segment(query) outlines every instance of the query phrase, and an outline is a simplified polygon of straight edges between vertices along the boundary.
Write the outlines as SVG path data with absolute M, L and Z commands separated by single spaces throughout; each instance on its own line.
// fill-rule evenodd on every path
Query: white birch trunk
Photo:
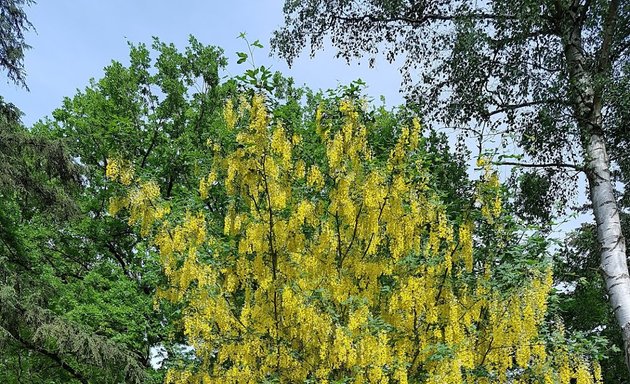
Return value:
M 626 244 L 621 228 L 620 218 L 611 180 L 609 161 L 602 136 L 592 134 L 585 149 L 588 157 L 588 178 L 590 190 L 590 196 L 597 227 L 597 236 L 601 251 L 601 268 L 611 305 L 615 314 L 616 320 L 622 331 L 627 366 L 630 370 L 630 279 L 626 257 Z
M 602 89 L 595 87 L 593 75 L 587 70 L 588 62 L 584 55 L 581 31 L 582 26 L 575 11 L 565 9 L 562 38 L 567 64 L 574 111 L 581 137 L 586 173 L 589 184 L 590 196 L 597 227 L 597 238 L 600 245 L 600 267 L 604 278 L 610 304 L 622 333 L 626 363 L 630 373 L 630 278 L 626 256 L 626 242 L 622 233 L 619 212 L 611 178 L 610 163 L 605 145 L 602 114 Z M 610 5 L 613 18 L 617 10 L 618 1 L 613 0 Z M 606 54 L 609 42 L 603 41 L 600 55 Z M 611 19 L 613 23 L 607 27 L 611 29 L 615 19 Z M 605 61 L 608 57 L 599 57 Z M 596 70 L 604 70 L 600 67 Z

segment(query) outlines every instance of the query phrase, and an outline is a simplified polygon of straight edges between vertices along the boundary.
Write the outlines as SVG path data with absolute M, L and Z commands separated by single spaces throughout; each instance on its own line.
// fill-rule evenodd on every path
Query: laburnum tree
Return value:
M 123 215 L 159 253 L 165 279 L 157 294 L 156 305 L 180 305 L 179 327 L 192 351 L 192 357 L 171 363 L 165 382 L 244 383 L 276 382 L 433 383 L 486 383 L 495 382 L 600 383 L 599 363 L 568 342 L 560 321 L 550 325 L 545 322 L 548 295 L 552 287 L 551 266 L 545 260 L 545 240 L 516 233 L 513 217 L 503 211 L 504 200 L 497 174 L 483 158 L 479 163 L 484 175 L 456 209 L 443 197 L 449 192 L 439 187 L 439 160 L 433 159 L 419 120 L 411 111 L 374 113 L 363 101 L 347 93 L 342 97 L 318 97 L 316 108 L 301 114 L 295 101 L 279 105 L 276 98 L 250 91 L 226 97 L 221 126 L 209 137 L 198 189 L 184 199 L 164 199 L 158 183 L 121 156 L 108 159 L 107 174 L 120 194 L 109 202 L 110 215 Z
M 494 136 L 496 144 L 511 146 L 501 164 L 527 169 L 521 187 L 525 201 L 524 216 L 548 218 L 556 202 L 565 207 L 569 196 L 561 192 L 576 192 L 572 180 L 580 172 L 588 182 L 588 195 L 595 220 L 599 253 L 598 264 L 603 276 L 607 297 L 625 346 L 627 365 L 630 348 L 630 280 L 626 258 L 626 244 L 619 213 L 619 191 L 615 191 L 615 174 L 627 159 L 628 62 L 630 49 L 630 2 L 617 0 L 585 0 L 457 1 L 423 0 L 308 1 L 286 0 L 284 8 L 286 24 L 273 35 L 272 44 L 280 55 L 291 62 L 307 45 L 313 54 L 324 46 L 328 38 L 338 50 L 338 56 L 350 60 L 366 56 L 372 65 L 381 53 L 390 63 L 400 59 L 403 87 L 412 103 L 422 104 L 425 113 L 435 116 L 434 122 L 443 126 L 456 127 L 474 135 L 482 142 Z M 514 161 L 514 151 L 526 155 L 518 161 Z

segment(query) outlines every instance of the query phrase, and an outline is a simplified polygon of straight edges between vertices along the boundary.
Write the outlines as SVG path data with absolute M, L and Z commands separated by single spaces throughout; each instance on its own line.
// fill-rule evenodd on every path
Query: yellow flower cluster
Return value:
M 169 285 L 157 293 L 159 298 L 185 303 L 181 324 L 190 345 L 194 346 L 198 364 L 194 369 L 174 366 L 167 374 L 166 383 L 213 383 L 308 382 L 329 383 L 349 380 L 354 383 L 454 383 L 535 382 L 566 383 L 573 376 L 581 383 L 596 383 L 601 374 L 597 365 L 569 358 L 568 353 L 558 348 L 549 354 L 538 331 L 544 319 L 552 280 L 550 271 L 534 273 L 516 290 L 501 291 L 492 284 L 492 262 L 478 267 L 473 259 L 475 224 L 467 218 L 456 226 L 436 193 L 427 188 L 424 168 L 410 161 L 409 153 L 417 153 L 422 129 L 418 120 L 401 129 L 397 142 L 384 165 L 374 161 L 367 138 L 368 127 L 362 122 L 360 113 L 352 102 L 344 99 L 338 106 L 344 122 L 321 133 L 326 158 L 320 163 L 299 155 L 302 142 L 280 124 L 272 122 L 262 96 L 254 96 L 250 103 L 240 100 L 243 122 L 236 127 L 232 119 L 233 103 L 226 103 L 224 117 L 228 126 L 236 130 L 236 150 L 214 161 L 215 169 L 199 183 L 201 198 L 209 199 L 208 187 L 225 188 L 229 203 L 220 225 L 203 213 L 187 214 L 177 226 L 165 221 L 153 240 L 159 251 Z M 500 213 L 499 182 L 488 172 L 485 190 L 478 190 L 482 208 L 492 202 L 484 215 L 495 219 Z M 160 193 L 147 183 L 128 195 L 130 211 L 141 210 Z M 325 120 L 319 107 L 315 117 L 317 129 Z M 218 175 L 226 175 L 223 183 L 215 183 Z M 208 231 L 221 225 L 224 230 Z
M 501 196 L 499 176 L 496 170 L 492 169 L 490 162 L 486 158 L 482 157 L 477 160 L 477 165 L 483 167 L 483 174 L 482 178 L 483 182 L 478 185 L 477 199 L 479 204 L 481 205 L 481 211 L 482 215 L 489 223 L 493 223 L 496 218 L 501 214 L 503 202 Z
M 223 112 L 224 119 L 229 130 L 230 129 L 231 130 L 235 128 L 237 120 L 238 120 L 237 114 L 235 113 L 232 99 L 228 99 L 225 105 Z
M 158 184 L 153 181 L 140 181 L 133 187 L 129 186 L 133 180 L 133 166 L 130 162 L 113 159 L 108 159 L 106 170 L 106 176 L 113 181 L 118 181 L 122 184 L 129 187 L 125 195 L 110 198 L 108 209 L 108 213 L 113 216 L 117 214 L 121 209 L 125 208 L 129 210 L 128 225 L 140 224 L 140 231 L 142 236 L 147 236 L 154 222 L 161 219 L 170 212 L 169 206 L 165 204 L 159 204 L 160 190 Z
M 213 186 L 217 179 L 217 175 L 215 171 L 211 171 L 206 177 L 201 178 L 199 186 L 199 192 L 202 199 L 207 199 L 208 197 L 209 191 L 212 186 Z
M 113 159 L 108 159 L 106 167 L 106 177 L 114 181 L 118 181 L 125 186 L 130 185 L 133 180 L 134 176 L 134 170 L 133 166 L 130 162 L 112 158 Z
M 153 181 L 141 182 L 138 187 L 131 190 L 128 195 L 128 206 L 130 213 L 128 221 L 130 225 L 140 223 L 141 231 L 141 236 L 147 236 L 151 227 L 155 221 L 161 218 L 164 214 L 168 212 L 168 208 L 156 206 L 156 202 L 160 196 L 160 190 L 158 185 Z

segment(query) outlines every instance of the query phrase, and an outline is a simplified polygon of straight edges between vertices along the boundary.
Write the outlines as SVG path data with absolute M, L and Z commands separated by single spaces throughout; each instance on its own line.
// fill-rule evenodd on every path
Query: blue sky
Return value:
M 27 41 L 33 48 L 26 53 L 25 64 L 30 92 L 5 82 L 0 82 L 0 95 L 20 108 L 24 113 L 22 120 L 27 127 L 48 115 L 61 104 L 63 98 L 72 96 L 80 89 L 84 89 L 90 78 L 100 78 L 106 65 L 115 60 L 127 63 L 129 42 L 150 44 L 154 35 L 164 42 L 173 43 L 183 50 L 191 33 L 202 43 L 221 46 L 231 63 L 228 69 L 230 75 L 239 75 L 247 67 L 236 65 L 236 51 L 246 51 L 246 44 L 236 37 L 242 32 L 246 32 L 251 42 L 259 38 L 266 48 L 256 53 L 256 64 L 271 67 L 293 77 L 297 84 L 305 84 L 314 89 L 327 89 L 360 78 L 366 81 L 368 94 L 375 99 L 384 94 L 389 106 L 402 103 L 402 98 L 398 91 L 401 79 L 396 66 L 377 60 L 375 69 L 369 69 L 366 63 L 348 65 L 342 60 L 334 58 L 334 49 L 328 47 L 311 59 L 307 53 L 294 62 L 290 70 L 285 62 L 275 57 L 269 57 L 269 39 L 273 31 L 283 25 L 282 0 L 242 0 L 220 1 L 183 0 L 177 2 L 161 0 L 72 0 L 41 1 L 27 9 L 27 15 L 38 31 L 27 35 Z M 585 219 L 583 215 L 579 220 L 569 219 L 569 223 L 560 226 L 560 231 L 575 227 Z M 509 172 L 507 168 L 501 170 L 504 177 Z
M 187 0 L 178 2 L 159 0 L 115 0 L 99 1 L 41 0 L 36 4 L 26 9 L 29 18 L 38 32 L 27 34 L 27 43 L 33 47 L 25 55 L 25 66 L 30 92 L 5 82 L 0 83 L 0 94 L 24 111 L 23 121 L 28 127 L 60 106 L 63 97 L 70 97 L 87 85 L 90 78 L 100 78 L 106 65 L 115 60 L 127 63 L 128 51 L 127 41 L 150 44 L 154 35 L 164 42 L 173 44 L 182 49 L 186 46 L 189 35 L 194 35 L 201 43 L 221 46 L 231 63 L 228 70 L 231 75 L 237 75 L 246 68 L 236 65 L 236 51 L 246 51 L 245 42 L 236 37 L 245 31 L 250 41 L 260 40 L 266 47 L 256 53 L 256 64 L 269 66 L 295 78 L 297 84 L 305 84 L 314 89 L 327 89 L 360 78 L 367 82 L 369 95 L 375 98 L 384 95 L 389 106 L 403 102 L 399 94 L 400 78 L 397 67 L 378 61 L 376 69 L 369 69 L 366 63 L 349 65 L 342 60 L 334 58 L 334 50 L 330 48 L 318 53 L 314 59 L 309 58 L 307 53 L 297 60 L 291 69 L 278 57 L 269 57 L 269 39 L 273 31 L 283 24 L 282 0 L 251 0 L 215 1 Z

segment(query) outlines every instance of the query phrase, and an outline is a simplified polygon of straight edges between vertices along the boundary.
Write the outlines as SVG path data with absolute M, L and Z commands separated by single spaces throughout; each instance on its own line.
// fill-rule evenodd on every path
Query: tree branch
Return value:
M 107 248 L 122 268 L 123 272 L 127 277 L 132 278 L 132 276 L 123 257 L 119 252 L 114 243 L 110 241 L 105 242 Z
M 539 100 L 529 101 L 521 103 L 515 104 L 503 104 L 497 105 L 498 108 L 493 111 L 485 113 L 483 117 L 489 117 L 494 115 L 511 111 L 522 108 L 539 105 L 557 103 L 562 103 L 562 100 L 558 99 L 547 99 L 543 100 Z
M 588 11 L 590 7 L 591 3 L 591 0 L 586 0 L 584 4 L 580 8 L 580 12 L 578 21 L 580 26 L 583 26 L 585 22 L 588 15 Z
M 602 33 L 602 43 L 596 55 L 597 65 L 597 70 L 600 74 L 608 71 L 611 67 L 611 49 L 613 37 L 617 16 L 619 5 L 619 0 L 612 0 L 609 5 L 608 11 L 605 18 Z
M 427 22 L 438 21 L 453 21 L 470 19 L 479 20 L 497 20 L 501 21 L 510 20 L 517 20 L 518 17 L 510 15 L 499 15 L 490 13 L 478 12 L 479 13 L 459 14 L 425 14 L 420 17 L 400 16 L 386 17 L 369 14 L 352 16 L 339 16 L 333 15 L 332 18 L 353 23 L 363 22 L 367 21 L 380 23 L 403 22 L 416 26 Z
M 18 334 L 11 333 L 11 336 L 20 343 L 26 348 L 32 350 L 41 354 L 49 358 L 74 377 L 82 383 L 88 384 L 88 380 L 79 372 L 67 363 L 61 359 L 59 355 L 55 354 L 35 345 L 32 344 L 23 338 Z
M 498 39 L 489 38 L 489 42 L 493 44 L 493 48 L 498 49 L 502 49 L 509 44 L 515 42 L 529 39 L 541 36 L 550 35 L 553 33 L 550 29 L 541 29 L 520 35 L 516 34 L 509 37 Z
M 491 162 L 492 165 L 503 166 L 513 166 L 527 168 L 570 168 L 580 172 L 586 171 L 583 167 L 573 164 L 565 163 L 554 162 L 556 163 L 528 163 L 514 162 L 506 161 L 508 162 L 499 161 Z

